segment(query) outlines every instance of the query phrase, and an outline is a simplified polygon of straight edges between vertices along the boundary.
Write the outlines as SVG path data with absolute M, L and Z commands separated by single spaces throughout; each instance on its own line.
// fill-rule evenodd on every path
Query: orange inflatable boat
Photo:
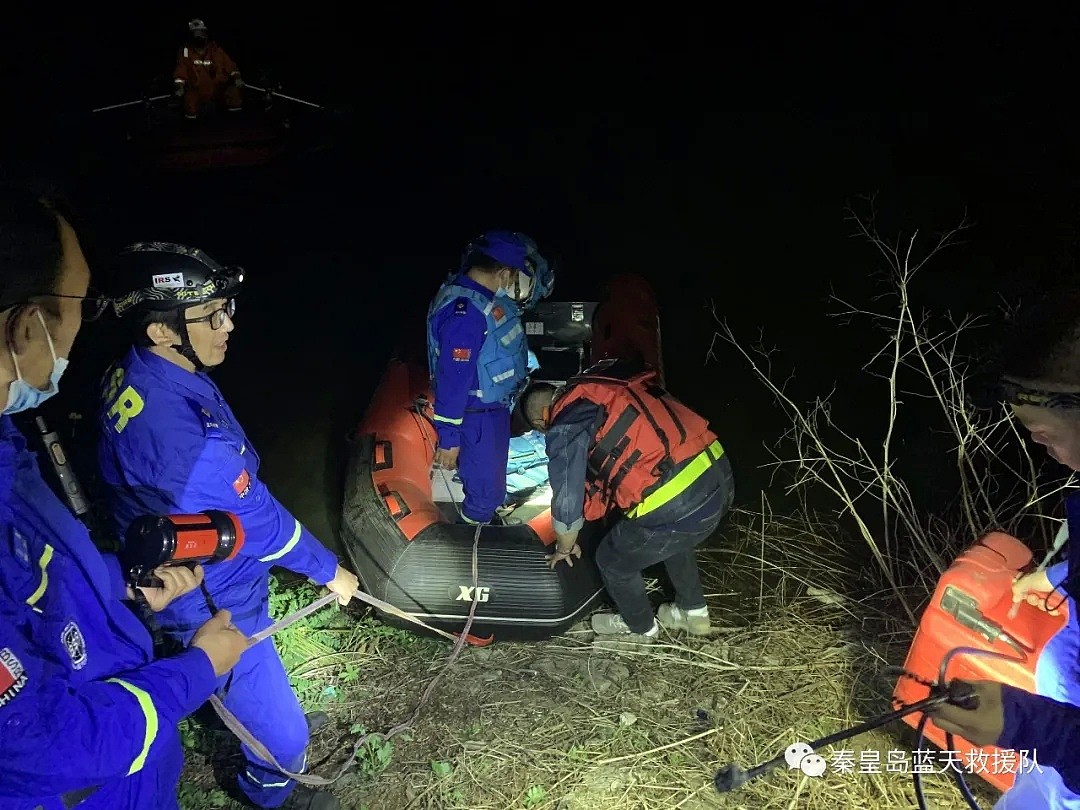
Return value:
M 366 592 L 445 631 L 461 631 L 475 595 L 478 604 L 470 634 L 474 642 L 491 639 L 542 639 L 562 632 L 588 612 L 601 598 L 604 590 L 592 557 L 605 529 L 600 521 L 586 524 L 578 538 L 585 556 L 573 566 L 547 567 L 546 556 L 554 542 L 548 486 L 538 487 L 505 518 L 506 525 L 484 526 L 479 542 L 477 590 L 473 592 L 472 557 L 475 527 L 454 523 L 463 493 L 452 473 L 432 468 L 436 437 L 426 359 L 392 358 L 353 439 L 344 497 L 341 539 Z M 543 302 L 522 317 L 530 347 L 540 364 L 530 379 L 560 384 L 604 357 L 639 356 L 661 367 L 658 313 L 652 290 L 639 276 L 613 278 L 600 302 Z M 521 419 L 514 419 L 517 434 L 523 431 Z M 393 616 L 383 616 L 387 621 L 400 624 Z
M 246 108 L 238 112 L 215 112 L 195 120 L 186 119 L 174 109 L 150 110 L 136 135 L 143 162 L 150 168 L 166 172 L 196 171 L 257 166 L 272 162 L 283 155 L 288 145 L 290 129 L 286 120 L 274 111 L 263 111 Z

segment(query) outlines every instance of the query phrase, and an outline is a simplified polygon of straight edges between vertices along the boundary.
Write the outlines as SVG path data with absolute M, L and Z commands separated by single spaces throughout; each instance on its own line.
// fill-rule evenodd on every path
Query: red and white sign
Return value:
M 249 494 L 251 485 L 249 472 L 245 468 L 233 483 L 233 488 L 238 497 L 243 498 Z
M 9 648 L 2 648 L 0 652 L 0 707 L 4 706 L 14 698 L 23 688 L 26 684 L 28 679 L 20 661 Z

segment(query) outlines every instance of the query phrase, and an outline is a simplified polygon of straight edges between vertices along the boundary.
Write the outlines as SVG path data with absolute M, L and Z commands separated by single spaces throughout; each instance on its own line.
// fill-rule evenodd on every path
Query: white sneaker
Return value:
M 625 637 L 639 643 L 652 643 L 658 637 L 659 629 L 655 622 L 652 629 L 646 634 L 633 633 L 619 613 L 597 613 L 592 616 L 591 623 L 593 631 L 599 635 L 609 635 Z
M 685 631 L 692 635 L 707 636 L 713 633 L 710 618 L 707 613 L 703 616 L 691 615 L 673 603 L 664 603 L 658 608 L 657 621 L 669 631 Z

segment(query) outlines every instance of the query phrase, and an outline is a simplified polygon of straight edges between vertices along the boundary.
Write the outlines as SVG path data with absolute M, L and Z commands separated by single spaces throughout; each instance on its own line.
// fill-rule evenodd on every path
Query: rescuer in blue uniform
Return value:
M 458 469 L 465 492 L 460 514 L 463 522 L 475 524 L 490 522 L 507 497 L 506 478 L 510 436 L 510 405 L 525 383 L 528 369 L 528 350 L 520 313 L 551 293 L 554 277 L 533 241 L 524 234 L 491 230 L 467 245 L 460 272 L 446 280 L 430 304 L 427 323 L 428 360 L 435 395 L 434 414 L 439 439 L 434 462 L 448 469 Z
M 245 543 L 237 558 L 207 566 L 205 583 L 216 606 L 230 609 L 235 623 L 248 637 L 270 625 L 268 586 L 271 566 L 281 566 L 327 586 L 347 603 L 358 587 L 358 579 L 339 565 L 336 557 L 275 499 L 258 476 L 259 458 L 220 391 L 205 371 L 224 362 L 242 270 L 223 267 L 199 249 L 170 243 L 144 242 L 127 247 L 116 260 L 117 274 L 126 280 L 126 293 L 115 302 L 116 312 L 134 323 L 136 346 L 104 377 L 99 463 L 121 537 L 132 520 L 148 511 L 187 513 L 219 508 L 237 514 L 245 529 Z M 224 703 L 288 771 L 304 770 L 309 731 L 326 723 L 325 714 L 304 715 L 271 639 L 249 648 L 229 678 L 218 681 Z M 239 773 L 240 789 L 258 806 L 323 810 L 340 806 L 330 793 L 299 786 L 246 748 L 247 765 Z M 208 615 L 207 599 L 198 591 L 179 599 L 161 614 L 162 630 L 184 643 Z
M 210 697 L 217 679 L 234 665 L 247 645 L 245 637 L 229 624 L 229 612 L 223 610 L 194 633 L 189 648 L 175 657 L 155 660 L 150 632 L 122 600 L 133 598 L 114 556 L 98 553 L 85 528 L 57 498 L 41 476 L 37 459 L 10 417 L 34 409 L 55 393 L 82 320 L 100 316 L 106 301 L 88 294 L 89 271 L 73 228 L 52 203 L 27 189 L 4 189 L 0 194 L 0 398 L 4 404 L 0 429 L 0 807 L 10 810 L 77 808 L 81 810 L 167 810 L 178 807 L 176 794 L 184 757 L 176 724 Z M 202 570 L 157 569 L 165 587 L 140 589 L 155 611 L 199 584 Z
M 1041 597 L 1035 602 L 1045 609 L 1067 604 L 1069 622 L 1044 647 L 1035 665 L 1035 695 L 990 681 L 976 684 L 981 703 L 979 710 L 966 711 L 953 707 L 942 708 L 934 723 L 975 743 L 1034 752 L 1034 762 L 1019 770 L 1013 788 L 1002 795 L 995 810 L 1080 810 L 1080 633 L 1076 598 L 1080 596 L 1080 493 L 1070 494 L 1065 500 L 1069 542 L 1065 561 L 1018 577 L 1013 586 L 1013 599 L 1019 603 L 1033 593 Z M 1008 403 L 1035 443 L 1043 445 L 1052 459 L 1077 473 L 1080 468 L 1080 293 L 1054 296 L 1022 313 L 1014 325 L 1015 333 L 1000 362 L 1002 374 L 999 398 Z

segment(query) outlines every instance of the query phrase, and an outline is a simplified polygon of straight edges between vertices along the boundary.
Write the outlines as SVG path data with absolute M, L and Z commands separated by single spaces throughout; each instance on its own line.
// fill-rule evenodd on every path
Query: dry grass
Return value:
M 713 808 L 913 808 L 911 776 L 900 773 L 828 773 L 818 780 L 781 768 L 721 797 L 710 783 L 718 767 L 733 761 L 747 767 L 772 759 L 792 742 L 816 739 L 889 710 L 890 681 L 882 676 L 886 655 L 898 664 L 897 652 L 881 640 L 888 618 L 848 596 L 859 573 L 846 568 L 843 551 L 821 525 L 736 514 L 719 546 L 701 551 L 701 564 L 718 633 L 709 639 L 665 638 L 654 646 L 616 650 L 602 648 L 584 626 L 541 644 L 497 644 L 487 649 L 466 649 L 407 739 L 396 738 L 384 771 L 373 751 L 334 789 L 347 808 L 474 810 L 548 808 L 562 810 L 661 810 Z M 315 739 L 315 771 L 331 774 L 352 747 L 350 727 L 385 730 L 410 713 L 428 680 L 444 665 L 447 645 L 367 625 L 347 650 L 317 650 L 318 639 L 305 638 L 301 649 L 313 654 L 291 672 L 303 682 L 335 686 L 340 699 L 325 704 L 335 726 Z M 906 745 L 894 727 L 841 744 L 859 761 L 862 750 L 878 750 L 881 762 Z M 926 790 L 933 807 L 964 808 L 955 788 L 942 777 L 931 777 Z M 347 664 L 359 669 L 358 679 L 349 686 L 339 678 Z M 189 776 L 200 772 L 199 757 L 191 757 Z M 209 785 L 204 760 L 197 782 Z
M 979 332 L 990 326 L 991 318 L 932 311 L 919 307 L 911 297 L 913 279 L 929 270 L 939 254 L 955 245 L 969 224 L 966 220 L 928 241 L 915 232 L 888 240 L 878 231 L 873 197 L 848 213 L 854 236 L 868 243 L 877 261 L 867 272 L 885 282 L 870 307 L 829 296 L 837 309 L 832 316 L 858 328 L 860 336 L 880 335 L 880 342 L 870 341 L 862 376 L 878 381 L 876 398 L 852 389 L 849 379 L 827 394 L 803 403 L 786 390 L 794 371 L 773 367 L 773 351 L 761 343 L 743 343 L 714 308 L 717 329 L 705 360 L 716 359 L 718 350 L 727 343 L 786 414 L 790 427 L 770 449 L 778 485 L 803 499 L 824 497 L 863 542 L 862 554 L 874 567 L 867 573 L 888 588 L 891 609 L 903 611 L 912 626 L 917 620 L 917 605 L 929 595 L 955 556 L 988 531 L 1004 530 L 1045 546 L 1055 534 L 1061 521 L 1043 513 L 1059 507 L 1060 495 L 1075 483 L 1045 470 L 1046 455 L 1030 453 L 1010 408 L 999 402 L 987 409 L 978 408 Z M 955 494 L 949 506 L 928 508 L 926 481 L 914 465 L 901 472 L 907 451 L 902 436 L 932 437 L 944 473 L 946 460 L 954 477 L 947 490 Z M 858 403 L 860 431 L 835 421 L 834 405 Z M 820 367 L 814 371 L 824 379 L 829 372 Z
M 413 741 L 400 749 L 401 759 L 373 785 L 344 792 L 353 807 L 497 809 L 530 807 L 569 810 L 596 809 L 913 807 L 911 777 L 900 773 L 829 775 L 817 780 L 780 769 L 725 797 L 717 794 L 710 783 L 717 768 L 731 760 L 749 766 L 771 759 L 794 741 L 815 739 L 864 720 L 860 704 L 872 714 L 888 712 L 891 683 L 882 678 L 881 644 L 861 634 L 865 609 L 840 595 L 853 575 L 840 564 L 841 550 L 813 525 L 774 521 L 764 532 L 760 518 L 743 515 L 739 526 L 728 532 L 730 544 L 701 554 L 718 635 L 705 641 L 666 637 L 661 644 L 619 651 L 600 648 L 587 630 L 581 628 L 542 645 L 507 644 L 467 653 Z M 854 753 L 869 748 L 884 752 L 904 747 L 893 728 L 846 744 Z M 927 788 L 939 808 L 964 807 L 953 786 L 937 776 Z M 434 773 L 431 761 L 449 764 Z

